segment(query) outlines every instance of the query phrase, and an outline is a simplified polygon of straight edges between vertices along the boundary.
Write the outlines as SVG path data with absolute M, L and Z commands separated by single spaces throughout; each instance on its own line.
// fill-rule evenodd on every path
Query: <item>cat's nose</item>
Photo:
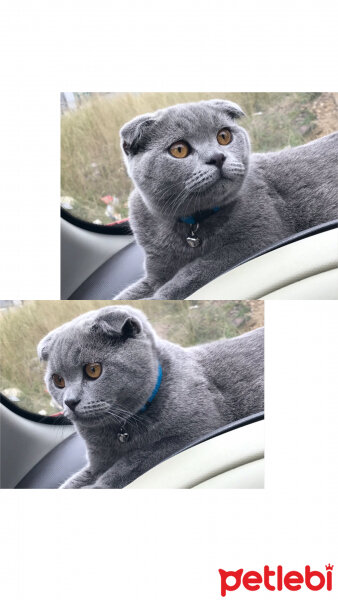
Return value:
M 65 400 L 64 402 L 69 409 L 74 412 L 75 411 L 75 407 L 79 404 L 80 400 L 78 399 L 67 399 L 69 400 Z
M 221 153 L 215 153 L 214 155 L 210 157 L 206 164 L 213 164 L 219 168 L 220 169 L 222 168 L 223 164 L 226 159 L 225 155 Z

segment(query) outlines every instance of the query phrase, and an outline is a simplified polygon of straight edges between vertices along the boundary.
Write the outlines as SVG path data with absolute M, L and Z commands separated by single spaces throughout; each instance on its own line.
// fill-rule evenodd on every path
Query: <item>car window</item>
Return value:
M 0 334 L 1 344 L 0 367 L 1 376 L 0 385 L 0 392 L 19 407 L 40 415 L 52 415 L 60 412 L 60 408 L 54 404 L 45 386 L 43 378 L 45 366 L 39 362 L 36 351 L 37 344 L 49 331 L 85 312 L 112 304 L 112 301 L 74 301 L 0 301 Z M 143 300 L 133 302 L 133 306 L 143 311 L 147 316 L 157 332 L 162 337 L 183 346 L 189 346 L 215 340 L 224 337 L 232 337 L 263 325 L 264 317 L 263 301 L 203 301 L 151 302 Z
M 128 218 L 128 198 L 132 185 L 125 168 L 120 147 L 119 132 L 122 125 L 133 117 L 178 103 L 214 98 L 226 98 L 240 104 L 247 116 L 241 123 L 249 131 L 253 152 L 260 152 L 278 150 L 287 146 L 297 146 L 337 130 L 337 115 L 335 93 L 219 93 L 87 93 L 63 92 L 61 96 L 61 206 L 76 217 L 97 225 L 107 225 Z

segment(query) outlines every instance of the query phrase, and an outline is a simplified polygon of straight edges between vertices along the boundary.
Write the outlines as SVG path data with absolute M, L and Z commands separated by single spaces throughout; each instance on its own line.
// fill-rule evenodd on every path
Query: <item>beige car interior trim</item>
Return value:
M 129 488 L 150 488 L 154 489 L 165 488 L 193 488 L 247 464 L 262 460 L 264 456 L 264 421 L 258 421 L 218 436 L 191 448 L 161 463 L 143 475 L 127 486 Z M 224 476 L 219 480 L 221 487 L 224 487 Z M 234 484 L 236 479 L 234 472 L 232 475 Z
M 308 299 L 304 294 L 309 293 L 311 299 L 321 299 L 325 294 L 318 289 L 316 295 L 310 281 L 297 288 L 286 290 L 288 286 L 331 270 L 333 272 L 323 279 L 323 284 L 327 287 L 330 278 L 333 287 L 330 291 L 330 299 L 338 299 L 338 283 L 335 279 L 338 262 L 338 228 L 327 231 L 284 246 L 245 263 L 212 281 L 193 294 L 188 298 L 193 300 L 244 299 L 255 299 L 268 297 L 268 295 L 274 294 L 273 298 L 279 298 L 279 290 L 282 289 L 281 298 L 289 299 L 288 292 L 293 295 L 289 297 L 295 299 L 298 291 L 301 299 Z M 317 284 L 321 283 L 319 278 Z
M 1 465 L 1 488 L 14 488 L 21 480 L 44 456 L 65 439 L 74 432 L 74 428 L 71 426 L 41 424 L 19 416 L 4 406 L 0 404 L 1 446 Z
M 205 481 L 195 486 L 194 489 L 260 489 L 264 488 L 264 459 L 253 461 L 221 474 Z
M 312 276 L 296 282 L 264 296 L 263 299 L 287 299 L 330 300 L 338 299 L 338 269 L 335 268 Z
M 89 231 L 76 226 L 61 218 L 61 295 L 63 299 L 67 298 L 97 269 L 107 260 L 123 248 L 132 243 L 134 239 L 132 235 L 109 235 L 101 234 Z

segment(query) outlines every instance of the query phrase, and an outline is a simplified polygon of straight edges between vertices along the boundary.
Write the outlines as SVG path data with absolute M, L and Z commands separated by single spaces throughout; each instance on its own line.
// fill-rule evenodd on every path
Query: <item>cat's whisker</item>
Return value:
M 164 188 L 160 188 L 159 192 L 160 194 L 158 198 L 159 203 L 160 202 L 164 200 L 167 195 L 168 194 L 178 187 L 182 187 L 182 186 L 181 182 L 175 182 L 175 183 L 168 187 L 168 186 Z
M 136 422 L 144 423 L 144 417 L 141 415 L 133 413 L 131 413 L 128 411 L 126 411 L 117 407 L 117 410 L 120 411 L 121 416 L 122 416 L 128 420 L 133 420 Z
M 139 425 L 143 425 L 143 429 L 147 429 L 147 427 L 143 419 L 138 415 L 134 415 L 125 411 L 120 411 L 127 414 L 122 415 L 117 414 L 111 410 L 107 410 L 106 413 L 118 419 L 118 424 L 125 425 L 123 424 L 128 423 L 135 426 L 138 433 L 140 433 L 140 429 Z
M 174 215 L 176 210 L 181 204 L 184 199 L 187 195 L 187 190 L 183 189 L 177 196 L 174 195 L 169 198 L 168 199 L 164 206 L 164 208 L 168 207 L 169 204 L 169 209 L 171 208 L 168 213 L 170 217 L 171 214 Z

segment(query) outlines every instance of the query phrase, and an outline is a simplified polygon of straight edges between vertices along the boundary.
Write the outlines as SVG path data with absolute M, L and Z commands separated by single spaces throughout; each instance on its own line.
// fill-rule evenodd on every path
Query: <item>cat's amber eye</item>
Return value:
M 176 142 L 170 146 L 169 150 L 170 154 L 176 158 L 184 158 L 188 156 L 189 152 L 189 147 L 187 143 L 183 141 L 178 141 L 180 142 Z
M 89 363 L 84 366 L 85 375 L 86 374 L 88 378 L 95 379 L 96 379 L 101 375 L 102 371 L 102 367 L 100 363 Z
M 52 377 L 52 379 L 57 388 L 64 388 L 65 386 L 65 382 L 64 378 L 57 374 L 53 374 Z
M 229 129 L 225 128 L 224 128 L 220 130 L 217 135 L 217 139 L 218 143 L 222 145 L 226 145 L 230 143 L 232 139 L 232 135 Z

